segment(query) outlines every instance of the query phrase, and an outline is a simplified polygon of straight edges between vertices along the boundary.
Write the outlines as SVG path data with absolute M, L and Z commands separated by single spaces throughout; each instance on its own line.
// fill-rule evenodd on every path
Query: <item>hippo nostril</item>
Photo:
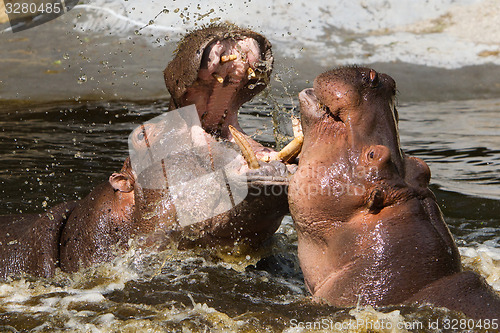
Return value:
M 369 210 L 373 213 L 375 213 L 379 211 L 383 208 L 384 204 L 384 194 L 382 190 L 377 188 L 370 193 L 370 194 L 367 205 Z
M 343 122 L 339 115 L 332 112 L 330 108 L 327 106 L 323 104 L 320 104 L 320 109 L 323 109 L 328 116 L 332 118 L 333 118 L 334 121 L 339 122 Z

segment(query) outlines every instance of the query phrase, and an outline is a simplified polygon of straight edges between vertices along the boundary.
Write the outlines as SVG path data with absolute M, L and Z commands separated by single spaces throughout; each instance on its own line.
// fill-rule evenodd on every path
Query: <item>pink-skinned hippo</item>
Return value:
M 282 218 L 288 211 L 286 190 L 290 174 L 296 165 L 282 163 L 280 159 L 289 160 L 291 155 L 285 156 L 256 142 L 243 132 L 238 122 L 238 109 L 267 86 L 273 62 L 270 42 L 260 34 L 228 24 L 204 27 L 185 36 L 179 45 L 174 58 L 164 71 L 165 83 L 171 95 L 171 110 L 194 104 L 198 110 L 203 134 L 210 144 L 226 143 L 242 151 L 238 172 L 246 176 L 247 197 L 230 210 L 201 222 L 187 226 L 179 225 L 176 212 L 168 188 L 151 190 L 142 186 L 140 181 L 144 176 L 155 177 L 161 182 L 164 175 L 158 163 L 136 175 L 128 157 L 121 171 L 110 176 L 109 181 L 98 186 L 85 198 L 74 204 L 54 208 L 56 219 L 51 225 L 54 230 L 53 235 L 44 241 L 43 249 L 50 249 L 43 267 L 36 263 L 27 265 L 16 264 L 12 258 L 18 256 L 24 258 L 27 254 L 6 248 L 0 252 L 0 277 L 18 274 L 51 276 L 58 265 L 64 271 L 73 272 L 83 267 L 110 260 L 119 251 L 127 248 L 129 240 L 138 236 L 150 235 L 146 244 L 175 239 L 181 247 L 206 246 L 243 242 L 251 246 L 257 246 L 270 237 L 279 226 Z M 11 242 L 11 233 L 22 244 L 30 242 L 35 246 L 33 239 L 41 236 L 45 215 L 0 217 L 0 222 L 7 227 L 0 235 L 0 244 Z M 144 126 L 140 126 L 132 133 L 132 141 L 139 145 L 150 144 L 145 135 Z M 30 234 L 22 233 L 22 225 L 33 225 L 34 231 Z M 156 130 L 149 128 L 148 135 Z
M 299 94 L 304 140 L 298 168 L 289 185 L 289 205 L 298 235 L 298 254 L 306 285 L 313 296 L 339 307 L 362 305 L 380 306 L 417 303 L 429 303 L 462 312 L 468 317 L 500 320 L 500 298 L 479 275 L 462 269 L 459 253 L 438 206 L 435 197 L 428 187 L 431 169 L 421 159 L 408 156 L 400 149 L 398 130 L 398 116 L 394 101 L 396 89 L 395 81 L 391 77 L 368 68 L 345 67 L 323 73 L 315 79 L 313 89 L 306 89 Z

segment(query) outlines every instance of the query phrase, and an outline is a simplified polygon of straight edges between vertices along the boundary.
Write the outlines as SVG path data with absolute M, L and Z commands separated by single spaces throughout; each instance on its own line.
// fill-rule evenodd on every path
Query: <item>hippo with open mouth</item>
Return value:
M 345 67 L 323 73 L 314 80 L 314 89 L 306 89 L 299 94 L 304 141 L 297 171 L 290 182 L 289 191 L 290 211 L 298 233 L 298 255 L 306 284 L 311 294 L 336 306 L 349 307 L 357 304 L 379 306 L 416 303 L 429 303 L 465 313 L 468 317 L 495 319 L 500 318 L 500 299 L 478 274 L 462 270 L 458 249 L 444 221 L 434 195 L 429 188 L 430 169 L 422 159 L 408 156 L 401 150 L 397 126 L 398 118 L 395 102 L 396 82 L 389 76 L 367 68 Z
M 0 234 L 0 277 L 24 273 L 36 275 L 51 276 L 58 265 L 64 271 L 72 272 L 96 263 L 108 261 L 114 257 L 117 249 L 126 249 L 129 239 L 144 235 L 152 235 L 149 243 L 158 243 L 158 239 L 169 241 L 174 238 L 184 247 L 244 242 L 251 246 L 258 246 L 275 232 L 288 209 L 286 189 L 290 174 L 296 166 L 280 162 L 292 159 L 296 155 L 301 143 L 295 144 L 292 153 L 289 147 L 283 152 L 277 152 L 258 143 L 245 134 L 238 123 L 238 109 L 267 86 L 273 62 L 270 42 L 260 34 L 228 24 L 204 27 L 187 35 L 180 43 L 175 57 L 164 71 L 165 83 L 171 95 L 171 109 L 196 105 L 204 138 L 211 143 L 225 142 L 242 150 L 238 171 L 247 176 L 248 196 L 231 210 L 190 226 L 182 226 L 177 223 L 176 212 L 168 189 L 152 190 L 142 187 L 140 181 L 147 171 L 149 179 L 156 177 L 160 183 L 164 177 L 157 164 L 139 174 L 133 170 L 129 157 L 125 162 L 121 171 L 110 176 L 109 181 L 98 186 L 86 197 L 77 203 L 60 207 L 49 217 L 44 214 L 27 217 L 13 216 L 0 219 L 4 226 L 17 232 L 10 236 L 9 232 Z M 131 134 L 133 144 L 140 146 L 151 143 L 158 128 L 141 126 Z M 36 253 L 21 253 L 16 250 L 20 247 L 32 248 L 33 238 L 43 243 L 40 247 L 48 250 L 34 265 Z M 31 228 L 23 228 L 29 219 Z M 275 190 L 266 191 L 270 186 Z M 10 246 L 15 241 L 16 247 Z

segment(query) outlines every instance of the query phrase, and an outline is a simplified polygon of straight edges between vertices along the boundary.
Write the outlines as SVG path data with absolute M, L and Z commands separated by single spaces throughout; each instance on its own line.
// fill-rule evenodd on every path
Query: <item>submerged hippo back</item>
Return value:
M 50 209 L 45 213 L 39 214 L 29 214 L 5 216 L 0 216 L 0 227 L 2 231 L 0 234 L 0 278 L 5 278 L 9 276 L 27 274 L 38 276 L 51 277 L 54 273 L 59 261 L 59 242 L 61 233 L 67 219 L 76 204 L 75 202 L 69 202 Z

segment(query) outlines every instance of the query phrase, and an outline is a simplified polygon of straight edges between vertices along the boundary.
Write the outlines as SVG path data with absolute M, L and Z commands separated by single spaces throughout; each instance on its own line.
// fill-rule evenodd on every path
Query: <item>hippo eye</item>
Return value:
M 368 155 L 369 158 L 372 159 L 374 158 L 374 151 L 370 151 Z
M 143 140 L 144 138 L 144 132 L 142 131 L 137 134 L 137 139 L 139 140 Z

